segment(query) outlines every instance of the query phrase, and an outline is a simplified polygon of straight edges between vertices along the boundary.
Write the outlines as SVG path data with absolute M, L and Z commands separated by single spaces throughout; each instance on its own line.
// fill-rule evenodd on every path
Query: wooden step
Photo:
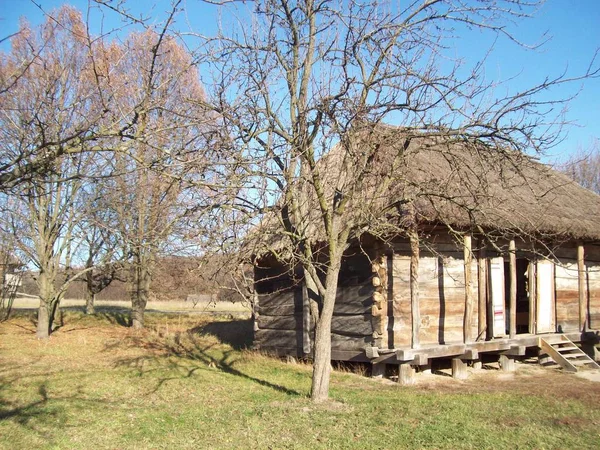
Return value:
M 550 341 L 540 337 L 538 344 L 542 352 L 546 354 L 566 371 L 573 372 L 577 372 L 579 367 L 586 366 L 595 369 L 600 369 L 600 366 L 584 352 L 564 335 L 560 335 L 560 338 L 554 338 Z
M 580 350 L 578 347 L 574 346 L 569 346 L 557 347 L 555 346 L 556 349 L 560 352 L 568 351 L 573 350 Z

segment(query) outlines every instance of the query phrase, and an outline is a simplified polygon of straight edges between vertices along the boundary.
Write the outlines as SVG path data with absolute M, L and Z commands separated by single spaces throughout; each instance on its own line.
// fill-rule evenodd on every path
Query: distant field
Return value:
M 252 343 L 252 322 L 247 319 L 231 319 L 192 314 L 148 314 L 146 330 L 136 331 L 123 326 L 125 313 L 113 310 L 90 317 L 77 310 L 66 310 L 60 328 L 46 341 L 35 339 L 35 312 L 20 309 L 9 322 L 0 323 L 0 448 L 9 449 L 204 449 L 546 449 L 597 449 L 600 441 L 600 384 L 555 370 L 520 364 L 516 373 L 504 373 L 493 367 L 470 373 L 470 379 L 458 382 L 445 374 L 419 376 L 416 386 L 400 386 L 391 380 L 374 380 L 351 372 L 336 370 L 332 378 L 330 403 L 315 405 L 309 401 L 311 365 L 303 363 L 290 363 L 245 349 Z
M 194 313 L 228 312 L 235 313 L 250 313 L 250 309 L 247 305 L 240 303 L 224 302 L 208 303 L 199 303 L 195 305 L 191 302 L 183 301 L 149 301 L 147 307 L 147 311 L 181 312 Z M 36 309 L 39 305 L 39 299 L 22 297 L 16 298 L 12 308 L 17 309 Z M 116 308 L 129 309 L 132 304 L 128 301 L 114 301 L 96 300 L 95 305 L 99 308 Z M 85 303 L 84 299 L 66 299 L 61 302 L 61 307 L 66 308 L 73 308 L 84 307 Z

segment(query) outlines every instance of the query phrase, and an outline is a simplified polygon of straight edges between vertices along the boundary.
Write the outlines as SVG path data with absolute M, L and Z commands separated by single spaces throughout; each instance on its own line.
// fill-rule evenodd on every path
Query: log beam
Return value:
M 534 260 L 529 263 L 528 273 L 529 295 L 529 325 L 528 330 L 530 334 L 535 334 L 536 330 L 536 302 L 537 297 L 536 264 Z
M 579 329 L 583 332 L 587 331 L 588 326 L 587 313 L 587 307 L 588 301 L 586 281 L 586 274 L 584 250 L 584 246 L 580 243 L 577 248 L 578 279 L 579 309 Z
M 477 340 L 484 339 L 487 327 L 487 320 L 486 316 L 487 306 L 487 270 L 487 258 L 486 251 L 484 247 L 483 240 L 481 240 L 479 245 L 480 245 L 478 264 L 478 336 Z
M 509 302 L 510 311 L 509 322 L 509 337 L 513 339 L 516 335 L 516 314 L 517 292 L 517 280 L 516 257 L 516 246 L 514 240 L 510 240 L 509 245 L 509 295 L 510 293 Z
M 467 343 L 472 342 L 471 327 L 473 308 L 472 281 L 472 240 L 471 236 L 467 234 L 463 238 L 464 268 L 465 298 L 465 302 L 463 322 L 463 342 Z
M 417 232 L 414 231 L 410 233 L 411 258 L 410 265 L 410 286 L 411 308 L 411 323 L 412 327 L 411 344 L 411 348 L 419 348 L 420 344 L 419 340 L 420 320 L 419 289 L 419 261 L 420 257 L 419 240 Z

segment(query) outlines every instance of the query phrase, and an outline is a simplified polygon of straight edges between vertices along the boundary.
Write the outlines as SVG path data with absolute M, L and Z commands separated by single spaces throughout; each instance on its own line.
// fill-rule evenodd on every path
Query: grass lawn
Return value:
M 252 327 L 249 320 L 148 314 L 148 329 L 138 333 L 125 327 L 122 313 L 111 311 L 89 318 L 77 312 L 66 313 L 63 326 L 46 341 L 37 341 L 32 316 L 25 313 L 0 325 L 0 448 L 334 448 L 396 449 L 401 448 L 597 448 L 600 444 L 600 383 L 552 370 L 521 366 L 515 375 L 492 370 L 482 371 L 461 382 L 440 375 L 424 376 L 415 387 L 401 387 L 387 380 L 379 381 L 346 372 L 334 372 L 330 402 L 316 406 L 308 400 L 311 370 L 309 365 L 288 363 L 245 350 Z

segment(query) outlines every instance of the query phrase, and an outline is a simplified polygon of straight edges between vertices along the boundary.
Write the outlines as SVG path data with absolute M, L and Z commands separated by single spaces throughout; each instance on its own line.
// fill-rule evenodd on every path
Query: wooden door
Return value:
M 489 289 L 491 312 L 491 321 L 492 337 L 502 337 L 506 335 L 505 297 L 504 261 L 502 257 L 495 257 L 489 259 Z
M 544 260 L 537 261 L 536 274 L 536 333 L 551 333 L 555 332 L 555 291 L 554 264 L 552 261 Z

